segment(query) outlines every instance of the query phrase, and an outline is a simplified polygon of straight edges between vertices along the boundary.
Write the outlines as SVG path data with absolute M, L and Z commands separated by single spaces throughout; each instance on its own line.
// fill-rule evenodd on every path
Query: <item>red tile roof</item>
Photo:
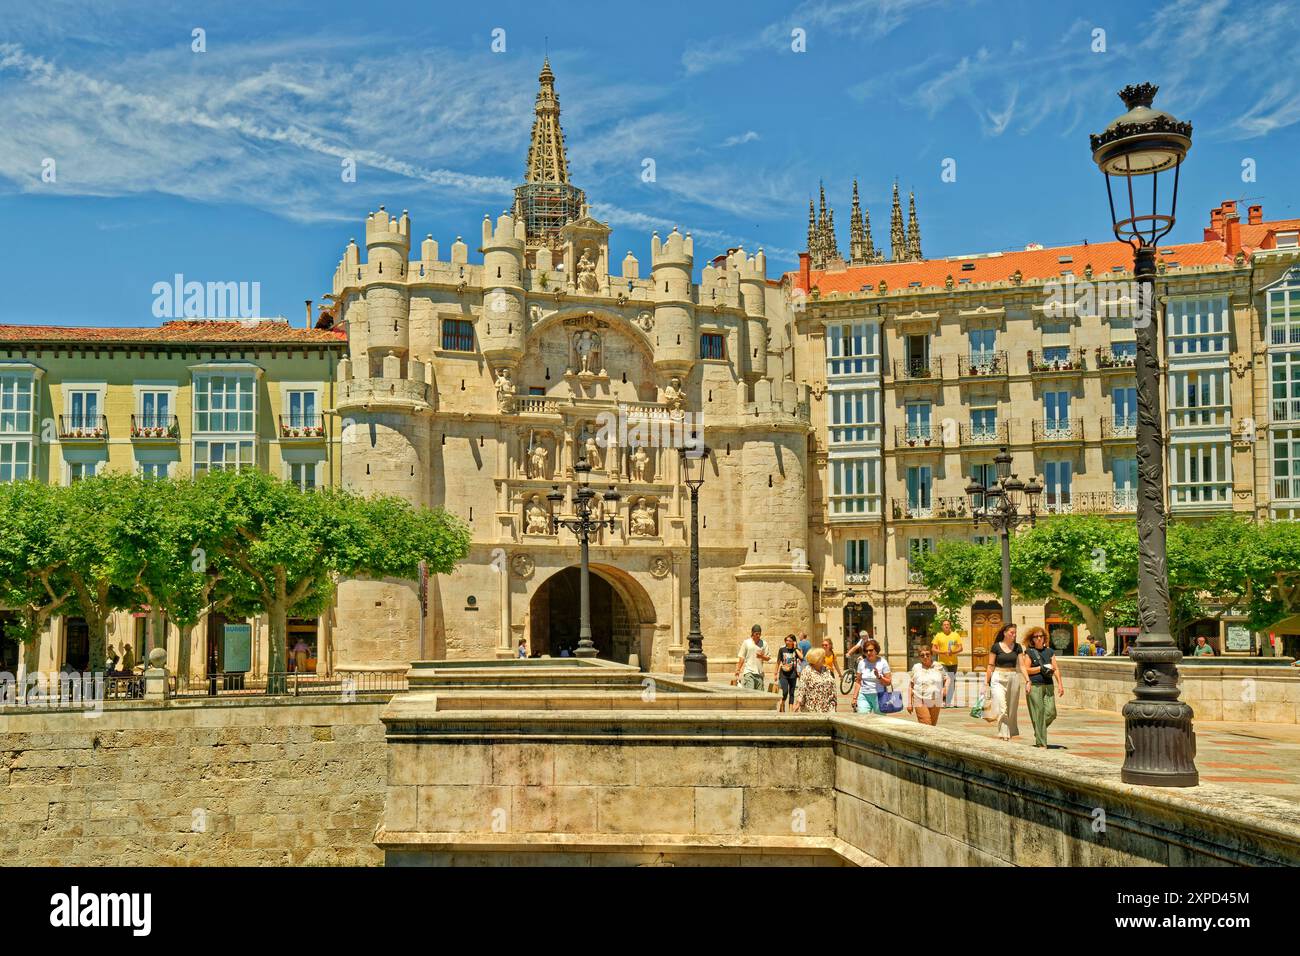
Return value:
M 251 319 L 247 320 L 172 320 L 155 327 L 78 327 L 0 324 L 0 342 L 102 345 L 141 345 L 179 343 L 196 345 L 261 344 L 341 345 L 346 342 L 346 333 L 341 330 L 304 329 L 277 319 Z
M 1025 281 L 1059 278 L 1066 271 L 1081 279 L 1088 264 L 1097 277 L 1112 272 L 1117 265 L 1124 272 L 1132 271 L 1133 252 L 1127 243 L 1109 242 L 925 260 L 917 262 L 875 264 L 834 270 L 811 270 L 806 288 L 800 271 L 788 273 L 792 286 L 807 291 L 816 286 L 822 294 L 859 292 L 866 286 L 874 290 L 883 279 L 891 291 L 919 283 L 921 288 L 943 288 L 949 274 L 960 289 L 964 278 L 974 283 L 1009 280 L 1018 269 Z M 1236 250 L 1229 251 L 1223 238 L 1212 229 L 1207 229 L 1204 242 L 1160 246 L 1160 261 L 1184 267 L 1232 263 Z M 1252 224 L 1240 223 L 1240 246 L 1248 258 L 1255 250 L 1275 248 L 1276 233 L 1300 228 L 1300 220 L 1282 220 Z

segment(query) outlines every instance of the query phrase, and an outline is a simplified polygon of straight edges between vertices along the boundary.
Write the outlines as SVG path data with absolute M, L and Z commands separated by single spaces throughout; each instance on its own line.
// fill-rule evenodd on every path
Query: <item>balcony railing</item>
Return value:
M 1117 353 L 1110 347 L 1103 346 L 1096 349 L 1096 365 L 1099 370 L 1131 370 L 1136 368 L 1136 354 L 1125 351 Z
M 131 438 L 137 440 L 177 441 L 180 435 L 179 418 L 174 415 L 143 414 L 131 416 Z
M 1007 360 L 1006 353 L 1000 351 L 988 353 L 972 353 L 968 355 L 962 355 L 958 357 L 958 374 L 960 379 L 1003 377 L 1007 375 Z
M 1004 444 L 1008 442 L 1008 426 L 1006 422 L 999 422 L 992 425 L 961 424 L 959 431 L 960 444 L 964 446 L 973 445 L 981 446 L 985 445 Z
M 1300 499 L 1300 477 L 1292 477 L 1288 478 L 1275 478 L 1273 485 L 1273 499 L 1278 500 L 1295 500 Z
M 1049 515 L 1060 515 L 1074 513 L 1075 509 L 1073 496 L 1068 492 L 1048 492 L 1043 495 L 1038 505 L 1039 513 Z
M 898 449 L 922 449 L 929 448 L 940 449 L 943 445 L 941 428 L 937 428 L 928 423 L 895 426 L 895 444 Z
M 1110 491 L 1074 493 L 1071 497 L 1072 513 L 1104 514 L 1134 512 L 1136 508 L 1136 489 L 1131 487 L 1122 487 Z
M 949 518 L 967 518 L 969 514 L 969 508 L 966 496 L 944 496 L 938 498 L 935 513 L 936 517 Z
M 107 418 L 101 415 L 60 415 L 58 432 L 60 440 L 106 441 L 108 437 Z
M 905 499 L 893 499 L 891 503 L 891 511 L 893 519 L 897 520 L 920 519 L 927 519 L 934 516 L 934 509 L 932 504 L 913 503 Z
M 1270 327 L 1270 345 L 1283 345 L 1300 344 L 1300 325 L 1279 325 Z
M 1034 420 L 1032 430 L 1032 437 L 1035 442 L 1044 441 L 1083 441 L 1083 430 L 1082 421 L 1078 418 L 1066 420 L 1057 419 L 1051 420 Z
M 1136 415 L 1101 419 L 1101 439 L 1106 440 L 1133 440 L 1136 436 Z
M 927 359 L 895 359 L 893 365 L 895 381 L 903 383 L 914 382 L 936 382 L 942 379 L 942 357 Z
M 1084 370 L 1085 366 L 1083 350 L 1071 348 L 1062 354 L 1049 350 L 1031 350 L 1027 352 L 1029 373 L 1039 375 L 1047 375 L 1080 372 Z
M 1277 422 L 1287 422 L 1300 421 L 1300 398 L 1292 398 L 1288 399 L 1272 399 L 1272 421 Z
M 291 414 L 278 416 L 279 434 L 280 439 L 305 441 L 319 440 L 325 438 L 325 430 L 323 416 L 319 414 Z

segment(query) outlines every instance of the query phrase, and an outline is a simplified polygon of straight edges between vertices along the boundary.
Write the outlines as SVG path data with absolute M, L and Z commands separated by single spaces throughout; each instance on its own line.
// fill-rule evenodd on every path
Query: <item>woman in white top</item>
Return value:
M 907 711 L 915 714 L 919 722 L 930 725 L 936 725 L 946 696 L 950 680 L 945 667 L 934 659 L 932 646 L 922 645 L 916 650 L 921 660 L 912 667 L 907 690 Z
M 880 645 L 873 639 L 868 639 L 863 643 L 864 657 L 858 661 L 856 677 L 856 703 L 855 710 L 859 713 L 880 713 L 878 693 L 889 690 L 892 684 L 892 676 L 889 662 L 880 656 Z

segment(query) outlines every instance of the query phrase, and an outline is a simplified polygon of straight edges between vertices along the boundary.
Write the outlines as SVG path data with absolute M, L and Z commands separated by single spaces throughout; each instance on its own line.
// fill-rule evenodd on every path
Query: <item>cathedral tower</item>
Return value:
M 550 248 L 558 257 L 563 243 L 559 232 L 565 224 L 580 217 L 586 202 L 585 193 L 570 183 L 563 133 L 560 123 L 560 105 L 555 89 L 555 77 L 546 58 L 539 76 L 539 88 L 535 105 L 535 117 L 526 163 L 524 182 L 515 189 L 515 219 L 524 223 L 528 261 L 532 263 L 537 248 Z

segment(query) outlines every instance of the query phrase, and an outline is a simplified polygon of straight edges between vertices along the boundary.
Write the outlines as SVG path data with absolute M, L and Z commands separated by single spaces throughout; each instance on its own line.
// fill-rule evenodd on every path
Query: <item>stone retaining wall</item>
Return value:
M 265 700 L 113 706 L 92 718 L 78 712 L 6 714 L 0 719 L 0 839 L 11 851 L 4 856 L 5 865 L 226 865 L 377 864 L 383 857 L 371 842 L 384 805 L 385 749 L 379 715 L 386 699 L 357 703 L 311 704 Z
M 1279 665 L 1263 666 L 1225 661 L 1220 664 L 1189 664 L 1180 668 L 1181 698 L 1193 708 L 1195 718 L 1203 720 L 1252 721 L 1300 724 L 1300 668 Z M 1064 705 L 1073 708 L 1120 712 L 1124 704 L 1133 697 L 1134 664 L 1126 658 L 1095 658 L 1061 657 L 1061 675 L 1065 688 Z

